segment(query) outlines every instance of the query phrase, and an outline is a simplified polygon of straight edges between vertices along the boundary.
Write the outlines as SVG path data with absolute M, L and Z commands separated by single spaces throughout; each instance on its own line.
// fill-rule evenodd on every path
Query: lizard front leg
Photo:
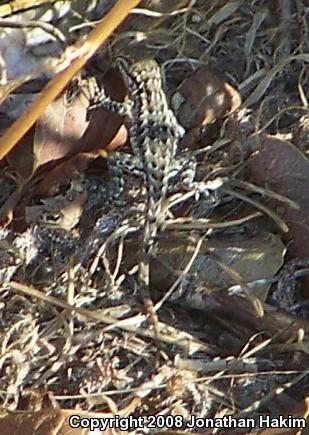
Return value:
M 114 100 L 108 96 L 105 92 L 104 88 L 97 84 L 94 91 L 94 95 L 90 101 L 88 108 L 90 111 L 94 110 L 98 108 L 104 108 L 113 112 L 121 116 L 131 116 L 132 108 L 132 101 L 127 98 L 122 102 Z
M 120 195 L 124 189 L 125 184 L 125 180 L 124 175 L 126 174 L 135 176 L 139 178 L 144 179 L 144 173 L 143 168 L 140 161 L 136 156 L 126 153 L 119 152 L 115 152 L 108 156 L 107 160 L 108 170 L 112 181 L 111 182 L 112 187 L 111 190 L 111 196 L 116 198 L 120 196 Z

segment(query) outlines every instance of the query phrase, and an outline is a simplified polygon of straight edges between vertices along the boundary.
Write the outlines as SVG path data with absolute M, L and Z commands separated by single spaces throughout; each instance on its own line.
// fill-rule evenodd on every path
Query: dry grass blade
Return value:
M 268 208 L 268 207 L 261 203 L 252 199 L 241 193 L 234 191 L 231 189 L 224 187 L 222 187 L 222 191 L 233 196 L 242 200 L 249 203 L 250 204 L 261 210 L 276 222 L 276 223 L 283 232 L 288 232 L 289 228 L 287 224 L 272 210 Z
M 45 294 L 33 288 L 13 281 L 8 282 L 9 287 L 22 293 L 33 297 L 69 311 L 71 314 L 76 313 L 88 319 L 99 321 L 111 326 L 104 327 L 103 333 L 116 328 L 120 328 L 127 331 L 134 332 L 142 336 L 154 339 L 155 335 L 151 329 L 140 328 L 140 326 L 146 319 L 146 315 L 138 315 L 129 319 L 119 320 L 111 316 L 99 312 L 95 312 L 81 308 L 72 306 L 66 302 Z M 206 350 L 208 349 L 207 345 L 196 339 L 190 334 L 168 327 L 160 322 L 159 324 L 160 329 L 165 332 L 160 332 L 160 340 L 166 343 L 173 344 L 177 344 L 191 350 Z
M 247 357 L 242 356 L 241 358 L 229 357 L 223 359 L 211 361 L 204 361 L 193 359 L 187 359 L 177 356 L 175 363 L 178 368 L 183 369 L 188 369 L 195 370 L 204 374 L 211 372 L 221 371 L 223 370 L 226 372 L 245 372 L 258 373 L 258 366 L 255 359 Z
M 229 1 L 222 7 L 216 12 L 214 13 L 208 21 L 209 26 L 213 25 L 217 25 L 224 21 L 233 15 L 241 4 L 243 2 L 239 1 Z
M 57 28 L 54 26 L 48 23 L 46 23 L 42 21 L 35 21 L 25 20 L 21 22 L 16 22 L 12 20 L 0 20 L 0 27 L 3 28 L 37 28 L 37 27 L 48 33 L 49 33 L 57 39 L 62 43 L 65 43 L 66 41 L 64 34 Z
M 302 54 L 288 57 L 288 58 L 283 60 L 274 66 L 268 73 L 261 81 L 256 88 L 244 102 L 243 101 L 242 107 L 248 107 L 254 104 L 261 99 L 266 92 L 269 86 L 274 78 L 279 72 L 283 70 L 284 67 L 290 63 L 295 60 L 300 61 L 309 62 L 309 53 L 304 53 Z
M 209 219 L 197 218 L 184 218 L 170 219 L 165 223 L 164 228 L 172 230 L 186 231 L 191 230 L 219 229 L 227 228 L 239 225 L 242 225 L 247 222 L 262 216 L 262 212 L 254 212 L 244 217 L 223 222 L 214 222 Z
M 264 313 L 263 305 L 262 305 L 261 301 L 257 298 L 252 290 L 246 283 L 240 274 L 236 270 L 229 266 L 223 261 L 222 261 L 220 257 L 213 252 L 209 250 L 209 255 L 211 255 L 219 266 L 240 286 L 247 296 L 251 302 L 258 317 L 263 317 Z
M 246 57 L 250 56 L 254 43 L 256 36 L 257 31 L 265 19 L 267 15 L 266 11 L 261 12 L 263 13 L 259 12 L 254 16 L 252 24 L 246 36 L 245 47 L 244 45 L 244 50 Z
M 162 13 L 154 11 L 148 9 L 140 8 L 135 8 L 132 10 L 132 14 L 139 15 L 147 16 L 152 17 L 167 17 L 174 16 L 180 14 L 182 14 L 190 10 L 189 8 L 185 8 L 177 9 L 167 13 Z
M 237 187 L 241 187 L 260 194 L 287 204 L 290 207 L 296 210 L 299 210 L 300 208 L 299 204 L 293 200 L 268 189 L 266 189 L 260 186 L 252 184 L 252 183 L 241 180 L 234 180 L 230 182 L 230 185 L 233 185 Z
M 184 12 L 186 13 L 190 8 L 192 1 L 188 0 L 180 0 L 178 4 L 173 6 L 173 8 L 167 12 L 166 12 L 159 17 L 150 28 L 151 32 L 152 31 L 156 29 L 161 28 L 164 22 L 170 15 L 175 13 L 175 9 L 180 13 Z M 147 10 L 147 14 L 150 14 L 152 17 L 152 11 Z M 141 13 L 145 14 L 145 10 L 143 8 Z
M 0 17 L 4 17 L 30 8 L 37 7 L 40 5 L 54 3 L 62 1 L 63 0 L 34 0 L 36 1 L 30 0 L 14 0 L 6 4 L 0 5 Z

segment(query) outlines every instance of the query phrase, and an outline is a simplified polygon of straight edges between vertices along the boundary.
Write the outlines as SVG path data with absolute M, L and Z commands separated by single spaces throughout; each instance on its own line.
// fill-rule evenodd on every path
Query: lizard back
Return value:
M 130 66 L 121 58 L 117 60 L 117 65 L 121 72 L 128 90 L 131 102 L 130 124 L 130 138 L 133 151 L 142 164 L 143 168 L 148 198 L 149 202 L 155 207 L 158 207 L 160 202 L 164 200 L 167 192 L 172 163 L 177 151 L 178 144 L 185 132 L 183 128 L 178 122 L 173 112 L 169 109 L 167 99 L 163 88 L 161 71 L 159 66 L 155 60 L 151 59 L 147 59 L 137 62 Z

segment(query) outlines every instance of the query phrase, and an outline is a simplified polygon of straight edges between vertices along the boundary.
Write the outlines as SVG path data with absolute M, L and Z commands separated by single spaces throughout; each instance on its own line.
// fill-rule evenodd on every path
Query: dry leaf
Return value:
M 189 78 L 184 81 L 177 92 L 173 97 L 174 102 L 177 97 L 183 101 L 179 109 L 177 115 L 180 122 L 185 128 L 190 129 L 203 125 L 209 124 L 215 120 L 234 112 L 241 105 L 241 97 L 237 90 L 232 87 L 227 81 L 223 74 L 208 67 L 201 67 L 196 70 Z
M 70 97 L 71 89 L 57 98 L 42 114 L 36 125 L 33 143 L 30 135 L 9 155 L 8 160 L 9 164 L 19 175 L 21 179 L 28 180 L 38 173 L 47 172 L 65 160 L 81 152 L 101 151 L 106 149 L 113 150 L 120 147 L 127 139 L 126 131 L 121 127 L 123 119 L 109 111 L 101 109 L 89 113 L 88 109 L 90 96 L 93 92 L 93 80 L 90 79 L 86 84 L 77 83 L 77 88 L 74 96 Z M 126 92 L 119 76 L 111 71 L 105 77 L 100 79 L 100 84 L 105 87 L 112 98 L 123 98 Z M 25 166 L 25 158 L 28 163 Z
M 287 242 L 289 254 L 293 257 L 307 258 L 309 251 L 309 162 L 303 154 L 292 144 L 286 141 L 278 139 L 273 136 L 268 136 L 262 141 L 261 148 L 249 161 L 249 165 L 256 184 L 266 187 L 274 191 L 295 201 L 300 207 L 299 211 L 272 200 L 270 202 L 270 207 L 276 208 L 276 212 L 288 225 L 290 229 L 288 233 L 283 235 L 283 239 Z

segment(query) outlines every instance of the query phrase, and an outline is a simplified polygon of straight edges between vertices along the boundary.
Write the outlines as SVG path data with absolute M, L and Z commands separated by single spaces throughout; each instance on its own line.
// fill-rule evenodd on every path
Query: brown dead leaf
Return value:
M 93 92 L 94 81 L 90 79 L 87 83 L 78 86 L 75 96 L 69 100 L 70 90 L 58 97 L 42 114 L 36 125 L 34 137 L 28 136 L 8 157 L 9 164 L 19 175 L 21 179 L 28 180 L 39 173 L 47 172 L 62 162 L 79 153 L 97 151 L 118 149 L 127 140 L 127 133 L 122 124 L 122 119 L 111 112 L 103 109 L 99 109 L 89 113 L 88 109 L 90 96 Z M 125 92 L 125 88 L 118 74 L 110 70 L 100 81 L 112 98 L 123 99 Z
M 16 174 L 17 182 L 20 187 L 29 177 L 29 175 L 33 173 L 33 142 L 35 129 L 31 128 L 22 139 L 13 149 L 6 158 L 9 165 Z
M 241 97 L 237 90 L 229 84 L 223 74 L 209 67 L 200 67 L 188 78 L 183 82 L 177 92 L 173 97 L 174 103 L 178 99 L 183 102 L 180 107 L 177 113 L 179 121 L 186 129 L 190 129 L 206 125 L 235 111 L 241 105 Z
M 88 113 L 89 99 L 93 92 L 92 87 L 93 83 L 90 79 L 87 87 L 81 89 L 79 94 L 70 104 L 66 102 L 66 96 L 61 96 L 52 103 L 43 114 L 37 123 L 33 147 L 34 160 L 36 169 L 52 161 L 56 163 L 77 154 L 77 153 L 119 148 L 126 140 L 126 133 L 123 128 L 121 130 L 122 120 L 119 116 L 109 111 L 101 109 Z M 108 93 L 115 99 L 124 98 L 124 89 L 117 74 L 110 72 L 102 79 L 101 84 L 106 88 Z
M 288 245 L 288 252 L 293 257 L 307 258 L 309 251 L 309 162 L 303 154 L 292 144 L 286 141 L 268 135 L 262 142 L 260 150 L 253 156 L 249 159 L 249 165 L 256 184 L 261 185 L 293 200 L 300 206 L 300 210 L 296 210 L 283 205 L 274 200 L 270 200 L 270 206 L 276 209 L 277 214 L 288 224 L 290 231 L 282 236 Z

